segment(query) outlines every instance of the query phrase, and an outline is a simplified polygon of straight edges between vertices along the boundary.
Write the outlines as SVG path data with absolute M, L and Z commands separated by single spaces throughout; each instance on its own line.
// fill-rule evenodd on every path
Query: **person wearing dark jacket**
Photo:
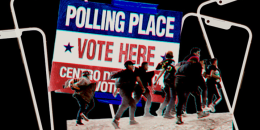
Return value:
M 153 75 L 154 77 L 154 71 L 146 72 L 148 69 L 148 62 L 143 62 L 141 66 L 139 68 L 135 68 L 135 72 L 138 77 L 140 78 L 143 85 L 145 89 L 145 93 L 142 93 L 142 89 L 140 85 L 138 83 L 136 86 L 134 92 L 134 99 L 136 103 L 138 103 L 142 95 L 144 95 L 147 100 L 145 106 L 144 117 L 152 117 L 154 116 L 150 114 L 151 99 L 150 90 L 148 88 L 149 85 L 152 91 L 154 89 L 151 87 L 152 83 L 152 80 L 151 82 Z
M 197 56 L 200 57 L 200 50 L 201 52 L 200 48 L 195 47 L 190 50 L 190 54 L 189 55 L 185 57 L 183 61 L 188 61 L 189 58 L 193 56 Z
M 96 83 L 91 83 L 91 81 L 89 79 L 90 72 L 86 71 L 84 71 L 82 77 L 77 79 L 72 79 L 68 80 L 65 82 L 65 86 L 66 88 L 71 87 L 72 90 L 74 90 L 74 92 L 73 96 L 77 101 L 79 105 L 79 110 L 77 115 L 76 124 L 77 125 L 85 125 L 81 122 L 81 118 L 83 118 L 87 121 L 89 121 L 87 117 L 86 116 L 89 112 L 94 106 L 94 99 L 93 99 L 95 92 L 96 87 Z
M 175 85 L 175 91 L 178 97 L 177 111 L 176 115 L 177 119 L 176 124 L 182 124 L 182 116 L 181 118 L 182 113 L 182 109 L 183 105 L 186 101 L 187 100 L 187 96 L 185 96 L 185 94 L 189 94 L 191 93 L 195 98 L 197 112 L 198 118 L 202 118 L 207 116 L 210 114 L 203 112 L 203 111 L 201 107 L 200 97 L 200 93 L 198 89 L 198 86 L 204 86 L 204 88 L 206 84 L 205 83 L 202 74 L 202 67 L 200 63 L 199 62 L 199 57 L 195 56 L 192 56 L 188 61 L 188 62 L 180 66 L 176 72 Z
M 161 62 L 157 65 L 156 70 L 162 69 L 154 84 L 155 86 L 157 82 L 162 75 L 163 73 L 164 75 L 164 87 L 163 89 L 165 93 L 165 99 L 163 103 L 161 104 L 159 108 L 156 112 L 158 116 L 161 116 L 162 114 L 162 112 L 165 108 L 166 107 L 166 109 L 163 114 L 163 117 L 166 118 L 170 119 L 174 117 L 172 116 L 175 111 L 175 105 L 176 95 L 174 91 L 175 91 L 174 86 L 174 81 L 176 69 L 175 68 L 175 61 L 171 58 L 173 58 L 173 53 L 172 51 L 168 51 L 166 54 L 166 59 Z M 165 106 L 167 105 L 167 107 Z
M 129 111 L 130 121 L 130 125 L 139 123 L 134 120 L 134 115 L 136 107 L 136 103 L 134 99 L 132 97 L 132 93 L 133 93 L 136 81 L 137 81 L 140 86 L 141 86 L 142 92 L 143 93 L 145 92 L 145 88 L 144 88 L 140 79 L 140 77 L 137 77 L 135 72 L 132 70 L 134 69 L 133 64 L 135 64 L 131 61 L 126 61 L 125 64 L 124 63 L 126 69 L 111 75 L 110 79 L 117 78 L 119 78 L 118 85 L 116 85 L 118 90 L 119 87 L 119 93 L 122 98 L 122 102 L 118 109 L 114 118 L 112 122 L 112 125 L 116 128 L 114 129 L 119 129 L 119 122 L 120 118 L 125 110 L 130 106 Z
M 200 48 L 195 47 L 190 50 L 190 54 L 184 58 L 184 60 L 176 65 L 176 69 L 177 68 L 181 65 L 187 63 L 187 61 L 188 61 L 190 57 L 195 56 L 200 57 L 200 52 L 201 52 Z M 202 86 L 199 87 L 203 90 L 202 99 L 203 97 L 202 105 L 204 109 L 205 107 L 205 110 L 207 110 L 206 106 L 207 92 L 207 88 L 205 88 Z M 186 107 L 187 102 L 189 97 L 189 95 L 185 95 L 187 96 L 187 99 L 183 106 L 183 111 L 182 109 L 183 114 L 181 115 L 186 116 L 187 116 Z

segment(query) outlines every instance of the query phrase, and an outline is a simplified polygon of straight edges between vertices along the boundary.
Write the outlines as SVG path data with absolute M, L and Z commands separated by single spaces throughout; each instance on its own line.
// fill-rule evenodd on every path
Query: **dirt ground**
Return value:
M 179 125 L 176 124 L 176 117 L 172 119 L 166 119 L 161 116 L 150 117 L 146 117 L 138 116 L 140 117 L 135 117 L 135 120 L 140 124 L 130 125 L 129 124 L 129 118 L 127 117 L 121 118 L 119 122 L 119 127 L 123 130 L 173 130 L 171 129 L 178 130 L 232 130 L 232 114 L 228 113 L 210 113 L 210 116 L 204 118 L 198 119 L 197 118 L 197 114 L 189 114 L 185 117 L 182 118 L 183 124 Z M 91 119 L 87 122 L 88 121 L 81 121 L 85 124 L 80 126 L 75 126 L 75 124 L 76 120 L 68 120 L 67 123 L 67 129 L 70 130 L 114 130 L 114 128 L 111 123 L 113 119 Z

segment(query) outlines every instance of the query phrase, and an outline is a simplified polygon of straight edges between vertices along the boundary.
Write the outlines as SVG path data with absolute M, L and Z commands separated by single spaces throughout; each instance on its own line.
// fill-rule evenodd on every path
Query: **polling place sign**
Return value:
M 174 11 L 160 10 L 156 9 L 157 6 L 153 4 L 149 4 L 133 2 L 128 2 L 127 7 L 125 3 L 121 4 L 128 1 L 113 1 L 112 4 L 97 3 L 93 2 L 85 2 L 78 0 L 61 0 L 60 3 L 54 51 L 53 58 L 49 91 L 53 91 L 67 93 L 73 93 L 72 89 L 63 89 L 63 85 L 66 80 L 73 78 L 77 78 L 81 77 L 84 70 L 87 70 L 91 72 L 90 81 L 97 82 L 96 92 L 95 97 L 103 100 L 104 102 L 111 103 L 109 100 L 117 100 L 111 94 L 115 88 L 115 80 L 107 80 L 111 73 L 117 71 L 124 69 L 124 62 L 127 60 L 131 60 L 135 62 L 136 67 L 140 66 L 143 61 L 149 62 L 149 71 L 154 71 L 158 63 L 162 61 L 162 57 L 168 50 L 173 51 L 175 61 L 178 62 L 180 42 L 180 35 L 182 12 Z M 153 80 L 154 82 L 159 73 L 157 70 Z M 157 102 L 162 102 L 160 98 Z M 156 6 L 151 8 L 147 6 Z M 152 99 L 156 101 L 156 97 Z M 149 8 L 142 8 L 145 6 Z

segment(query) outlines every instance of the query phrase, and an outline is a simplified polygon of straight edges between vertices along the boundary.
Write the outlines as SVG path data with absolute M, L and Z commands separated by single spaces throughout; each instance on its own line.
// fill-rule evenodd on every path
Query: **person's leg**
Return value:
M 178 101 L 176 109 L 177 109 L 176 114 L 176 116 L 181 116 L 182 114 L 182 109 L 183 105 L 187 99 L 187 96 L 185 96 L 185 93 L 184 91 L 180 92 L 178 92 L 177 95 Z M 188 93 L 186 93 L 186 94 L 190 94 Z
M 95 105 L 94 100 L 94 98 L 92 98 L 92 99 L 88 105 L 87 106 L 84 112 L 86 116 L 87 116 L 89 112 L 93 109 Z
M 202 96 L 202 102 L 201 100 L 202 106 L 202 108 L 205 108 L 206 106 L 206 101 L 207 103 L 208 94 L 207 96 L 208 90 L 205 82 L 203 79 L 203 86 L 202 84 L 199 88 L 202 90 L 200 92 Z
M 202 111 L 201 101 L 200 96 L 201 98 L 200 93 L 198 89 L 196 89 L 192 91 L 192 95 L 194 96 L 196 105 L 197 114 L 198 118 L 202 118 L 205 117 L 209 115 L 209 113 Z M 195 86 L 194 88 L 196 88 Z
M 133 99 L 131 95 L 133 94 L 127 94 L 126 96 L 128 100 L 128 103 L 130 107 L 129 108 L 129 112 L 130 124 L 137 124 L 137 123 L 134 119 L 136 107 L 136 103 L 134 99 Z
M 211 111 L 211 112 L 215 112 L 216 110 L 215 111 L 215 107 L 222 99 L 222 94 L 221 96 L 220 91 L 216 85 L 215 84 L 215 88 L 213 93 L 215 93 L 212 95 L 216 95 L 216 100 L 213 100 L 211 106 L 210 105 Z
M 127 94 L 124 90 L 120 89 L 119 91 L 120 97 L 121 95 L 122 100 L 121 104 L 118 109 L 112 122 L 112 124 L 116 129 L 119 128 L 119 121 L 121 117 L 124 112 L 129 106 L 129 98 L 128 100 Z M 133 101 L 135 105 L 135 101 L 133 99 Z
M 198 87 L 200 88 L 198 88 L 202 98 L 201 97 L 202 101 L 201 99 L 202 108 L 205 108 L 206 107 L 207 97 L 207 92 L 208 94 L 207 90 L 208 92 L 207 87 L 204 77 L 203 79 L 202 77 L 200 82 L 202 82 L 199 84 L 202 84 Z
M 212 100 L 214 95 L 214 91 L 215 87 L 214 84 L 210 83 L 207 83 L 208 97 L 208 101 L 207 105 L 208 107 L 212 104 Z
M 182 112 L 183 112 L 182 116 L 185 116 L 183 117 L 187 116 L 187 111 L 186 113 L 187 108 L 186 110 L 187 103 L 190 95 L 189 93 L 184 93 L 184 94 L 186 98 L 185 102 L 183 103 Z
M 168 103 L 170 99 L 169 87 L 165 86 L 163 89 L 165 93 L 165 99 L 163 103 L 162 102 L 159 108 L 156 112 L 158 116 L 162 116 L 162 113 L 164 109 Z
M 171 115 L 175 115 L 176 114 L 176 110 L 177 98 L 177 94 L 174 86 L 175 84 L 175 77 L 176 79 L 175 75 L 174 78 L 173 76 L 171 82 L 173 79 L 174 83 L 173 81 L 170 86 L 171 86 L 172 89 L 169 89 L 173 91 L 171 91 L 172 99 L 174 102 L 172 102 L 172 106 L 170 112 Z
M 196 90 L 192 91 L 192 93 L 193 97 L 194 95 L 196 106 L 196 110 L 198 111 L 202 111 L 201 102 L 201 101 L 200 97 L 201 99 L 200 95 L 199 90 Z
M 189 94 L 188 96 L 186 92 L 184 95 L 186 98 L 187 96 L 187 99 L 183 105 L 182 110 L 185 111 L 186 111 L 186 104 L 188 99 Z
M 179 92 L 177 92 L 178 102 L 176 108 L 177 109 L 176 112 L 176 117 L 177 119 L 176 124 L 182 124 L 183 123 L 182 120 L 182 111 L 183 107 L 182 109 L 184 103 L 185 103 L 187 99 L 187 95 L 186 97 L 187 93 L 188 95 L 190 94 L 183 91 L 179 90 Z
M 122 99 L 121 105 L 119 107 L 116 113 L 115 118 L 115 119 L 119 120 L 123 113 L 129 106 L 129 100 L 124 90 L 120 89 L 119 92 Z
M 216 91 L 216 95 L 215 93 L 217 99 L 215 100 L 214 100 L 213 104 L 216 105 L 222 100 L 222 96 L 221 91 L 220 89 L 216 89 L 217 93 Z
M 164 115 L 165 118 L 172 118 L 174 117 L 170 115 L 170 111 L 173 110 L 175 111 L 175 105 L 176 95 L 175 88 L 173 87 L 170 88 L 170 93 L 171 97 L 169 102 L 166 108 Z
M 75 95 L 75 97 L 78 103 L 79 107 L 78 113 L 77 114 L 76 123 L 78 124 L 82 124 L 81 118 L 81 114 L 85 112 L 84 111 L 87 105 L 87 103 L 83 98 L 82 100 L 81 96 L 77 95 Z
M 190 93 L 185 90 L 187 86 L 185 86 L 185 79 L 184 79 L 180 77 L 176 77 L 175 81 L 175 85 L 174 87 L 177 95 L 178 101 L 176 108 L 177 109 L 176 114 L 177 119 L 176 124 L 180 124 L 184 123 L 182 121 L 182 109 L 184 108 L 182 108 L 187 99 L 187 96 L 185 95 L 190 95 L 188 94 Z
M 141 88 L 138 84 L 135 88 L 134 93 L 134 99 L 136 103 L 137 104 L 141 98 L 142 92 Z
M 146 92 L 143 94 L 147 100 L 146 99 L 145 108 L 144 115 L 147 116 L 152 116 L 150 113 L 151 101 L 151 97 L 149 89 L 146 87 Z

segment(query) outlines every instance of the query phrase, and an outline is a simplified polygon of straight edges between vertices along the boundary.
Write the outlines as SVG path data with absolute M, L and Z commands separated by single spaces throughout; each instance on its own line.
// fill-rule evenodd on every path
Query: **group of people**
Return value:
M 198 118 L 202 118 L 208 116 L 210 111 L 215 113 L 215 106 L 220 102 L 222 98 L 220 94 L 221 85 L 220 84 L 221 79 L 220 72 L 216 58 L 211 59 L 209 65 L 207 65 L 206 60 L 200 60 L 200 48 L 192 48 L 190 54 L 186 57 L 185 57 L 183 61 L 176 64 L 172 58 L 173 56 L 171 51 L 167 52 L 166 59 L 159 63 L 156 69 L 160 69 L 161 71 L 154 84 L 155 85 L 160 77 L 164 72 L 164 85 L 163 89 L 165 93 L 165 99 L 157 111 L 156 110 L 157 115 L 161 115 L 166 106 L 166 108 L 163 114 L 163 118 L 169 118 L 169 119 L 173 118 L 175 113 L 177 118 L 176 124 L 182 124 L 182 116 L 187 116 L 186 110 L 186 106 L 188 98 L 190 94 L 195 98 L 196 107 Z M 214 94 L 217 99 L 213 100 Z M 179 103 L 175 104 L 176 100 Z
M 150 112 L 151 102 L 151 97 L 149 87 L 153 92 L 155 86 L 162 75 L 164 75 L 164 83 L 163 90 L 165 94 L 165 99 L 156 112 L 158 116 L 162 116 L 169 119 L 174 118 L 175 113 L 177 118 L 176 124 L 183 124 L 182 117 L 183 116 L 187 115 L 186 110 L 186 106 L 189 95 L 191 94 L 195 99 L 198 118 L 202 118 L 209 115 L 208 111 L 215 112 L 215 105 L 221 101 L 221 97 L 219 90 L 221 87 L 219 83 L 221 80 L 220 71 L 217 66 L 217 59 L 211 59 L 211 64 L 206 67 L 205 60 L 200 60 L 200 48 L 193 48 L 190 55 L 187 56 L 183 61 L 176 64 L 173 58 L 173 52 L 169 51 L 165 54 L 165 58 L 157 65 L 156 70 L 161 70 L 161 71 L 155 82 L 152 85 L 152 77 L 156 74 L 152 71 L 147 72 L 148 68 L 148 62 L 143 62 L 140 67 L 133 67 L 134 63 L 131 61 L 126 61 L 124 65 L 126 69 L 117 72 L 111 75 L 109 79 L 118 79 L 116 82 L 116 88 L 113 94 L 119 93 L 122 98 L 122 102 L 118 109 L 112 123 L 116 130 L 119 128 L 119 121 L 124 111 L 129 107 L 130 125 L 134 124 L 138 124 L 134 117 L 136 106 L 142 95 L 147 99 L 145 106 L 144 117 L 154 117 Z M 86 70 L 83 74 L 82 78 L 76 79 L 71 79 L 65 82 L 64 89 L 69 87 L 75 91 L 72 97 L 76 98 L 80 107 L 77 117 L 76 125 L 82 125 L 81 118 L 82 118 L 88 121 L 87 114 L 93 107 L 94 102 L 93 99 L 96 85 L 95 83 L 91 83 L 88 77 L 91 74 Z M 211 101 L 216 94 L 217 100 Z M 134 96 L 132 97 L 133 92 Z

